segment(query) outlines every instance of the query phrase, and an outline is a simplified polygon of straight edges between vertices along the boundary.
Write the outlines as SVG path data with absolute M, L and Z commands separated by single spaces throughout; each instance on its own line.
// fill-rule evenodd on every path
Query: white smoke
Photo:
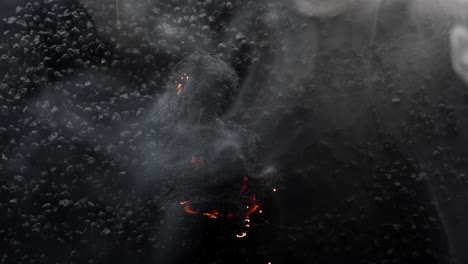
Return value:
M 458 75 L 461 78 L 468 84 L 468 31 L 464 26 L 457 25 L 452 29 L 450 39 L 451 53 L 452 65 L 454 70 Z
M 319 18 L 327 17 L 331 17 L 336 16 L 346 11 L 348 6 L 352 0 L 294 0 L 295 7 L 300 14 L 312 17 L 321 17 Z

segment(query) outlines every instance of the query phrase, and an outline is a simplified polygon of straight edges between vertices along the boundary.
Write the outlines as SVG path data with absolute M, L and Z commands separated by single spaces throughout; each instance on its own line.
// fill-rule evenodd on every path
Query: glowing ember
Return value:
M 243 238 L 247 236 L 247 232 L 242 232 L 241 234 L 237 234 L 236 237 L 241 238 Z
M 179 96 L 182 91 L 182 84 L 178 84 L 176 90 L 177 88 L 177 96 L 178 94 Z
M 220 213 L 215 210 L 211 210 L 213 211 L 203 213 L 203 215 L 213 219 L 215 219 L 223 215 L 220 214 Z
M 258 211 L 261 213 L 260 206 L 257 201 L 257 198 L 255 194 L 250 194 L 248 202 L 246 206 L 245 204 L 246 211 L 245 211 L 239 215 L 243 218 L 243 228 L 242 232 L 236 235 L 237 238 L 243 238 L 247 236 L 247 230 L 251 227 L 250 223 L 251 221 L 250 219 L 251 215 Z M 233 212 L 229 212 L 223 215 L 217 209 L 213 209 L 209 211 L 201 212 L 196 210 L 192 208 L 190 200 L 188 200 L 180 203 L 185 211 L 190 214 L 202 215 L 211 219 L 216 219 L 225 217 L 227 219 L 231 219 L 236 216 Z M 204 161 L 202 157 L 192 156 L 191 163 L 197 168 L 204 167 Z M 246 193 L 249 187 L 248 182 L 249 178 L 245 175 L 242 179 L 242 185 L 241 183 L 240 193 Z
M 259 209 L 259 205 L 257 202 L 256 197 L 255 195 L 251 195 L 250 198 L 250 205 L 246 206 L 247 209 L 249 209 L 246 214 L 244 220 L 244 227 L 247 228 L 245 229 L 250 228 L 250 217 L 253 213 Z M 246 236 L 247 235 L 247 231 L 245 231 L 240 234 L 242 235 L 235 235 L 239 238 L 242 238 Z
M 277 189 L 275 188 L 272 189 L 273 192 L 277 192 Z
M 189 200 L 179 203 L 184 206 L 184 211 L 190 214 L 199 214 L 199 212 L 191 208 L 190 203 L 190 201 Z
M 251 203 L 249 207 L 248 205 L 248 212 L 246 214 L 246 219 L 248 219 L 258 208 L 259 210 L 259 205 L 256 200 L 256 196 L 255 195 L 251 195 L 250 197 L 250 201 Z
M 183 89 L 183 85 L 182 83 L 178 83 L 176 80 L 177 87 L 176 88 L 177 93 L 175 94 L 180 95 L 182 93 Z M 188 80 L 189 78 L 185 72 L 183 75 L 183 76 L 180 77 L 181 80 Z
M 183 205 L 184 211 L 190 214 L 198 215 L 200 212 L 196 210 L 191 207 L 191 201 L 189 200 L 185 201 L 179 203 L 182 205 Z M 215 219 L 222 216 L 217 210 L 210 210 L 212 211 L 202 213 L 203 216 L 206 216 L 210 218 Z

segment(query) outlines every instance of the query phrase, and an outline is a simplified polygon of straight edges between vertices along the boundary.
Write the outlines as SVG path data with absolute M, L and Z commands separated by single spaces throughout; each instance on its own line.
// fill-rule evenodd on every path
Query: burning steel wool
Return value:
M 155 145 L 159 153 L 165 153 L 165 156 L 158 156 L 149 162 L 152 166 L 149 172 L 162 169 L 167 175 L 163 181 L 179 183 L 173 192 L 164 195 L 171 197 L 182 197 L 180 205 L 185 213 L 223 221 L 230 225 L 238 226 L 239 230 L 237 237 L 245 237 L 250 226 L 251 216 L 260 210 L 259 200 L 270 187 L 270 177 L 256 178 L 247 175 L 255 175 L 259 173 L 256 157 L 260 143 L 255 133 L 231 121 L 225 120 L 224 116 L 238 93 L 238 78 L 232 69 L 222 61 L 205 53 L 191 55 L 173 67 L 172 76 L 166 91 L 155 105 L 148 122 L 159 129 L 159 144 Z M 148 146 L 146 151 L 154 153 L 153 147 Z

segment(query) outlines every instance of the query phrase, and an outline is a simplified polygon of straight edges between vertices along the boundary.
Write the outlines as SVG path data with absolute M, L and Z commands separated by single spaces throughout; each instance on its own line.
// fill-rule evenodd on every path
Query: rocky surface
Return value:
M 466 263 L 466 257 L 466 196 L 466 111 L 467 103 L 466 86 L 450 68 L 447 28 L 457 19 L 415 17 L 415 6 L 398 2 L 381 6 L 377 17 L 366 8 L 354 8 L 323 17 L 298 15 L 293 6 L 283 1 L 230 1 L 208 0 L 126 1 L 23 0 L 1 2 L 0 84 L 0 263 L 407 263 Z M 242 187 L 231 177 L 242 178 L 244 173 L 260 181 L 262 214 L 251 215 L 252 225 L 247 236 L 241 240 L 234 235 L 232 226 L 224 221 L 185 213 L 179 202 L 194 195 L 215 200 L 224 195 L 208 190 L 207 185 Z M 213 170 L 196 169 L 201 164 L 198 154 L 215 165 Z M 194 84 L 184 82 L 179 96 L 177 79 L 186 75 Z M 192 113 L 210 102 L 216 102 L 204 112 Z M 282 175 L 282 183 L 273 182 L 269 175 Z M 177 121 L 167 125 L 161 115 Z M 169 110 L 160 106 L 174 101 Z M 192 66 L 201 61 L 204 66 Z

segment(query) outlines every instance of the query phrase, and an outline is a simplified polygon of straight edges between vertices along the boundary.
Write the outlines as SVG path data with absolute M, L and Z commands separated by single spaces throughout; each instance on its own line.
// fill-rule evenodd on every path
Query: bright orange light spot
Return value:
M 180 94 L 182 91 L 182 84 L 178 84 L 176 89 L 177 91 L 177 95 L 181 95 Z

